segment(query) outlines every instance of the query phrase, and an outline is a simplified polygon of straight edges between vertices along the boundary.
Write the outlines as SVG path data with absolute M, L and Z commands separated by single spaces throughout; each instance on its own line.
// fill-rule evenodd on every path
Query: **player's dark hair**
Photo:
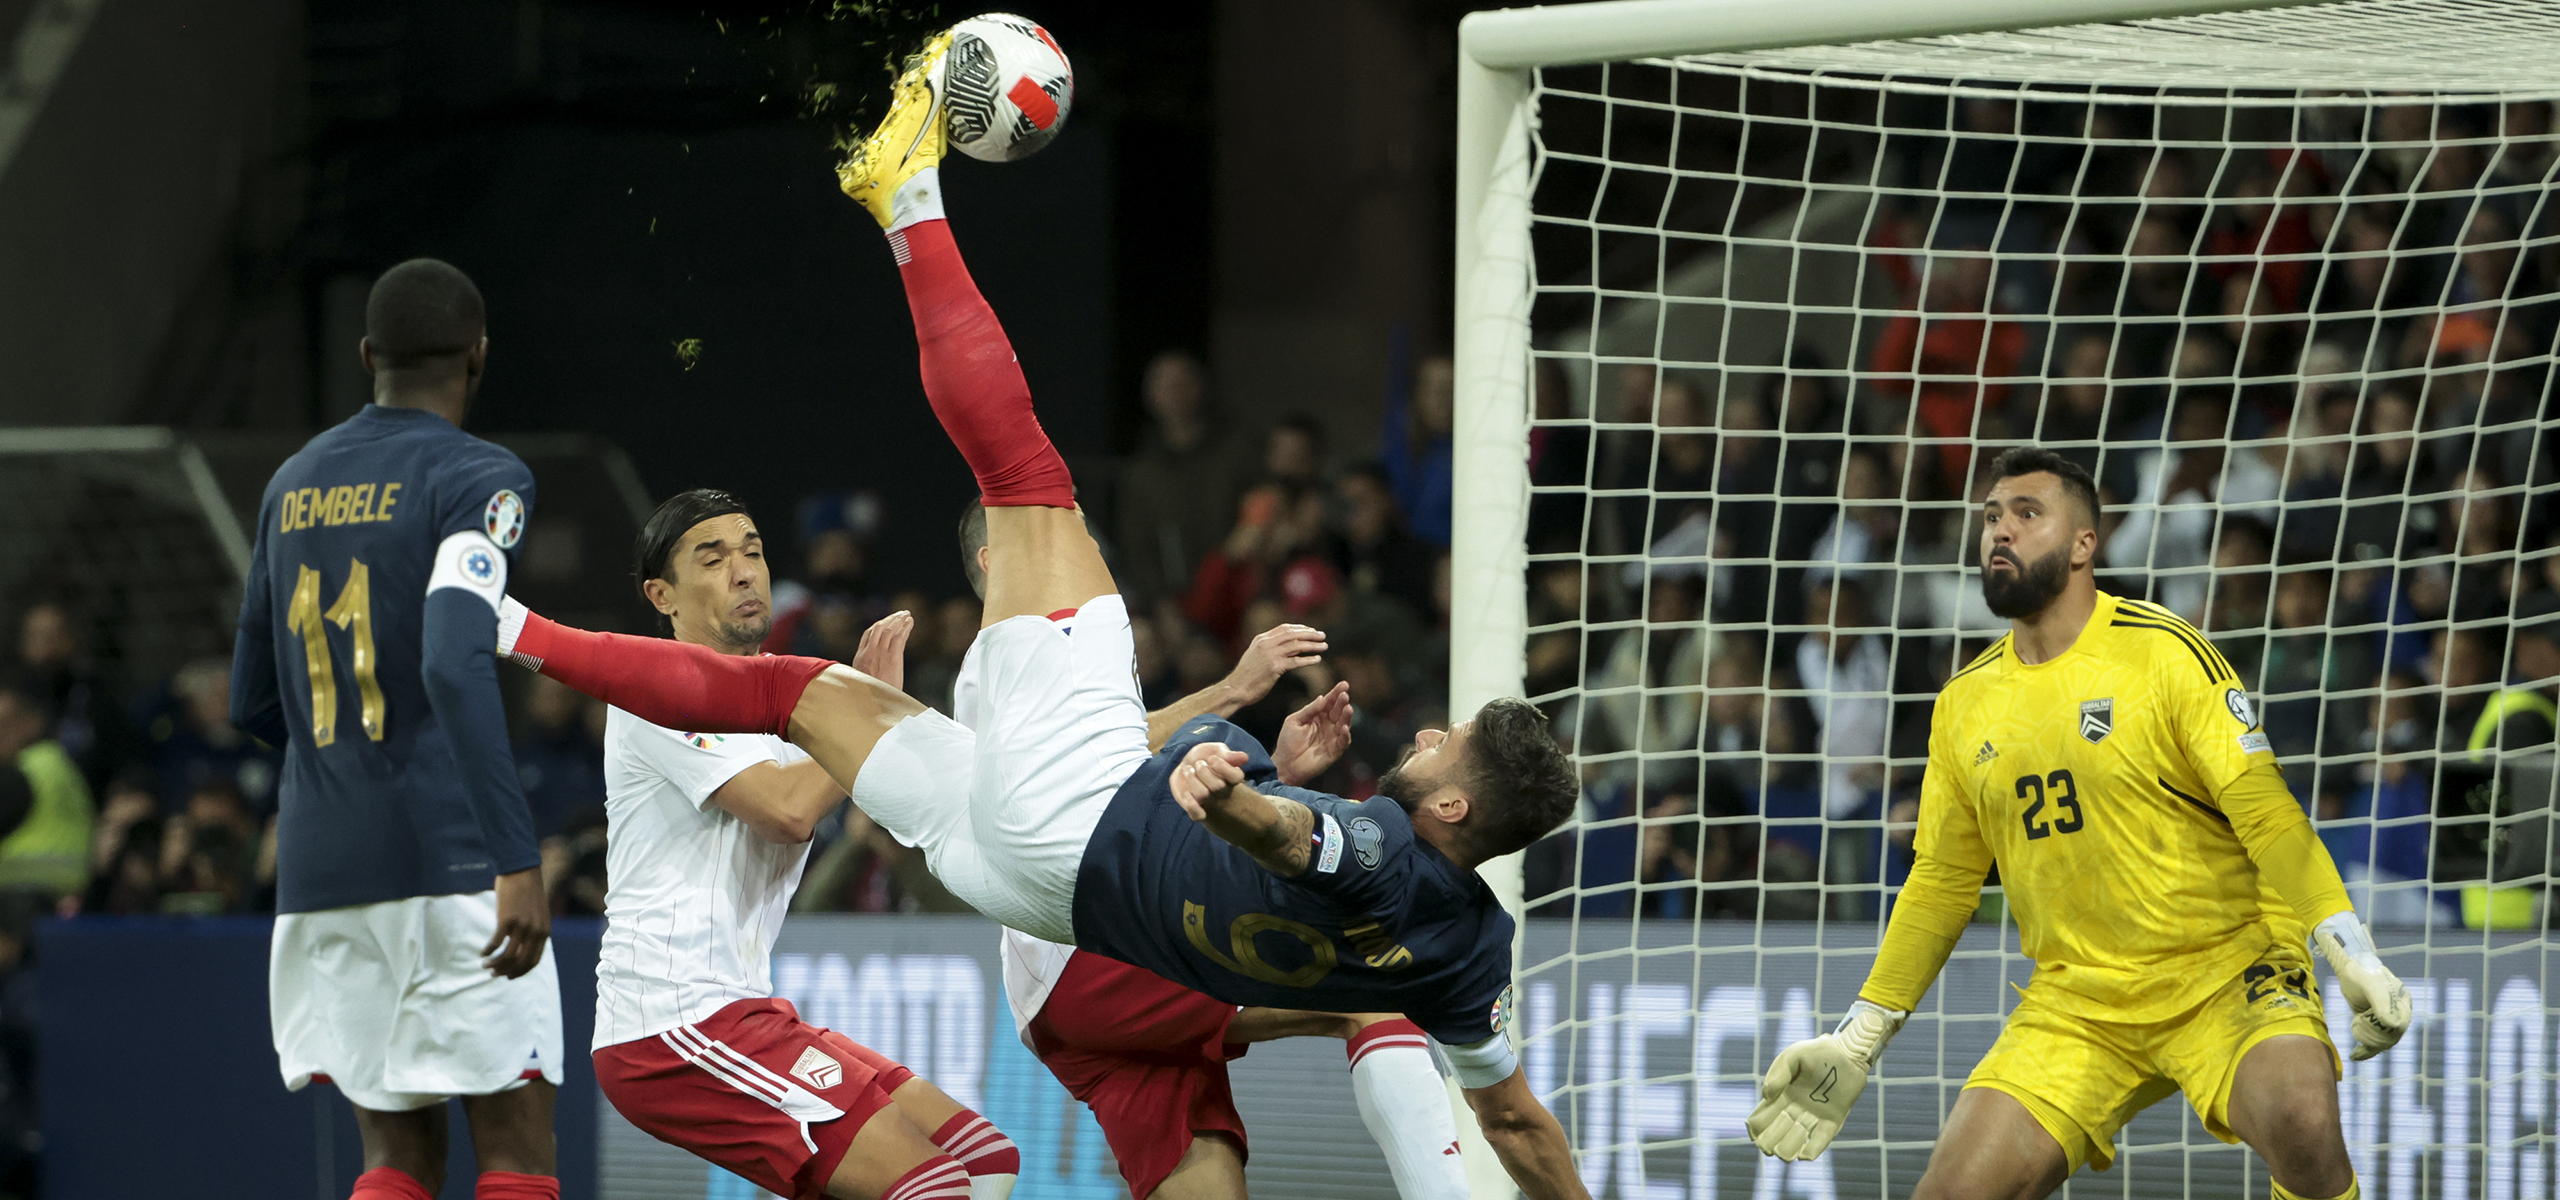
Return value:
M 396 370 L 420 366 L 434 360 L 468 353 L 485 333 L 485 308 L 482 295 L 470 278 L 453 265 L 433 258 L 415 258 L 391 267 L 375 282 L 367 299 L 365 336 L 377 367 Z
M 676 494 L 660 504 L 644 524 L 634 544 L 633 583 L 644 601 L 648 600 L 645 584 L 651 579 L 672 582 L 668 569 L 686 531 L 706 520 L 730 514 L 753 516 L 744 504 L 727 491 L 711 488 L 697 488 Z M 671 632 L 671 622 L 662 614 L 658 619 L 663 632 Z
M 1580 775 L 1572 759 L 1554 740 L 1545 714 L 1525 700 L 1506 698 L 1489 702 L 1475 715 L 1472 734 L 1464 750 L 1463 785 L 1472 805 L 1465 826 L 1470 847 L 1485 859 L 1522 850 L 1557 828 L 1572 814 L 1580 796 Z
M 981 498 L 972 497 L 960 517 L 958 531 L 964 576 L 982 602 L 986 591 L 986 579 L 978 560 L 978 551 L 988 543 L 988 526 L 985 507 Z
M 2088 471 L 2078 463 L 2052 450 L 2026 444 L 2003 451 L 1992 462 L 1989 469 L 1992 482 L 2033 473 L 2051 473 L 2061 480 L 2065 490 L 2082 508 L 2087 527 L 2094 529 L 2098 526 L 2100 503 L 2096 483 Z

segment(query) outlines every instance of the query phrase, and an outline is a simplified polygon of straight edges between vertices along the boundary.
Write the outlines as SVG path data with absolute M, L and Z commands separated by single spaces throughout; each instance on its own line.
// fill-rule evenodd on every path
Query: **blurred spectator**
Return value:
M 2483 720 L 2489 718 L 2492 693 L 2501 678 L 2502 651 L 2489 632 L 2479 629 L 2440 629 L 2432 636 L 2426 674 L 2443 692 L 2439 747 L 2451 753 L 2469 753 L 2473 738 L 2481 732 Z M 2497 722 L 2489 719 L 2487 728 L 2494 736 Z
M 2431 472 L 2415 435 L 2417 403 L 2405 392 L 2389 385 L 2367 403 L 2366 440 L 2354 445 L 2341 557 L 2359 560 L 2422 556 L 2434 547 L 2435 513 L 2424 509 L 2411 510 L 2405 496 L 2428 485 Z
M 542 840 L 541 847 L 543 877 L 555 916 L 602 916 L 606 912 L 608 815 L 601 805 L 571 814 L 563 831 Z
M 1829 766 L 1823 784 L 1823 813 L 1835 820 L 1854 817 L 1873 800 L 1875 791 L 1881 787 L 1890 716 L 1890 660 L 1885 637 L 1870 629 L 1875 623 L 1866 588 L 1852 578 L 1817 585 L 1809 598 L 1807 618 L 1817 625 L 1798 642 L 1795 665 Z
M 1158 353 L 1146 369 L 1141 393 L 1152 423 L 1140 444 L 1121 469 L 1115 494 L 1117 541 L 1122 553 L 1118 580 L 1133 599 L 1132 610 L 1149 607 L 1167 595 L 1180 595 L 1202 560 L 1229 530 L 1241 484 L 1236 468 L 1236 455 L 1207 407 L 1205 373 L 1199 361 L 1184 351 Z
M 972 911 L 928 871 L 922 853 L 901 843 L 852 805 L 843 808 L 844 831 L 813 859 L 791 906 L 794 912 L 913 913 L 963 913 Z
M 1872 352 L 1870 387 L 1886 396 L 1915 397 L 1915 433 L 1950 440 L 1936 447 L 1943 479 L 1967 480 L 1978 409 L 2003 404 L 2010 384 L 2004 381 L 2019 374 L 2027 344 L 2026 327 L 2014 320 L 1997 319 L 1991 300 L 1992 263 L 1985 245 L 1971 243 L 1950 254 L 1932 255 L 1915 311 L 1896 316 L 1884 326 Z
M 2272 522 L 2281 482 L 2273 469 L 2255 454 L 2231 455 L 2225 449 L 2231 410 L 2228 395 L 2219 391 L 2201 390 L 2182 395 L 2177 403 L 2168 448 L 2145 452 L 2139 463 L 2137 493 L 2104 551 L 2107 563 L 2116 569 L 2154 572 L 2153 597 L 2192 623 L 2205 624 L 2206 568 L 2214 559 L 2216 519 L 2241 514 Z
M 271 888 L 274 876 L 271 818 L 262 826 L 227 780 L 207 780 L 192 791 L 183 810 L 164 823 L 159 869 L 162 892 L 158 910 L 173 914 L 210 915 L 272 907 Z
M 1255 598 L 1278 586 L 1283 568 L 1299 556 L 1315 553 L 1324 535 L 1324 498 L 1311 492 L 1293 501 L 1280 485 L 1263 484 L 1246 493 L 1238 504 L 1236 524 L 1223 542 L 1202 559 L 1182 604 L 1183 614 L 1223 642 L 1239 642 L 1241 629 L 1249 628 L 1244 613 Z
M 2382 756 L 2360 767 L 2362 778 L 2348 798 L 2323 802 L 2320 833 L 2347 884 L 2358 911 L 2375 924 L 2414 926 L 2455 923 L 2458 918 L 2451 891 L 2432 895 L 2425 882 L 2432 877 L 2431 825 L 2434 813 L 2429 762 L 2410 753 L 2426 749 L 2418 678 L 2394 671 L 2381 680 L 2383 695 L 2377 708 Z
M 606 706 L 547 676 L 535 675 L 527 693 L 514 751 L 519 781 L 538 838 L 548 838 L 565 832 L 572 818 L 606 802 L 601 760 Z
M 13 822 L 0 812 L 0 823 L 12 827 L 0 841 L 0 891 L 34 892 L 52 902 L 81 895 L 87 884 L 95 810 L 87 781 L 60 742 L 52 737 L 55 721 L 40 685 L 19 676 L 0 676 L 0 764 L 10 765 L 26 785 L 23 814 Z
M 256 812 L 273 811 L 281 752 L 261 746 L 230 722 L 230 659 L 204 658 L 189 663 L 177 672 L 146 726 L 164 811 L 178 811 L 199 785 L 217 781 L 231 784 Z
M 70 607 L 56 601 L 39 601 L 28 606 L 22 616 L 17 650 L 21 667 L 54 716 L 52 736 L 79 765 L 93 791 L 140 753 L 124 704 L 86 655 Z
M 1804 579 L 1807 589 L 1818 588 L 1837 578 L 1863 579 L 1868 572 L 1858 569 L 1865 564 L 1893 563 L 1902 547 L 1902 512 L 1884 456 L 1869 447 L 1851 449 L 1842 478 L 1841 501 L 1832 521 L 1812 546 Z M 1825 621 L 1820 607 L 1808 607 L 1809 621 Z
M 1620 635 L 1604 665 L 1589 683 L 1588 711 L 1596 718 L 1586 748 L 1635 752 L 1609 769 L 1610 777 L 1641 781 L 1645 787 L 1687 790 L 1696 786 L 1696 760 L 1683 752 L 1696 750 L 1710 638 L 1702 619 L 1700 582 L 1692 577 L 1672 576 L 1653 579 L 1644 626 Z
M 1446 355 L 1426 356 L 1417 363 L 1408 388 L 1391 390 L 1381 441 L 1384 464 L 1397 499 L 1417 536 L 1440 547 L 1450 543 L 1453 481 L 1454 364 Z
M 2560 595 L 2538 591 L 2518 605 L 2511 637 L 2513 664 L 2506 674 L 2509 685 L 2491 695 L 2466 733 L 2465 750 L 2476 759 L 2489 754 L 2550 746 L 2560 728 L 2560 705 L 2555 705 L 2555 697 L 2560 697 Z
M 798 532 L 803 544 L 803 565 L 798 579 L 777 580 L 773 588 L 774 626 L 765 643 L 769 650 L 850 661 L 855 647 L 844 643 L 848 624 L 857 640 L 861 628 L 888 610 L 870 598 L 872 544 L 883 518 L 883 506 L 876 493 L 859 491 L 808 496 L 797 507 Z
M 92 878 L 82 910 L 115 915 L 157 912 L 161 887 L 160 852 L 165 823 L 152 774 L 138 766 L 123 773 L 109 783 L 95 828 L 90 857 Z
M 1318 491 L 1322 484 L 1326 458 L 1326 438 L 1323 425 L 1311 415 L 1298 413 L 1281 418 L 1266 434 L 1261 465 L 1265 481 L 1280 486 L 1287 500 L 1294 503 Z
M 1416 621 L 1430 611 L 1430 567 L 1434 549 L 1405 531 L 1388 476 L 1383 468 L 1371 464 L 1348 471 L 1335 486 L 1339 518 L 1329 542 L 1333 564 L 1354 594 L 1387 598 L 1403 606 Z
M 972 596 L 959 596 L 943 601 L 929 626 L 936 639 L 929 648 L 911 642 L 911 653 L 921 652 L 926 656 L 908 672 L 908 691 L 917 698 L 948 715 L 951 710 L 952 691 L 961 663 L 980 629 L 982 614 L 980 603 Z M 920 621 L 918 633 L 924 632 L 926 623 Z

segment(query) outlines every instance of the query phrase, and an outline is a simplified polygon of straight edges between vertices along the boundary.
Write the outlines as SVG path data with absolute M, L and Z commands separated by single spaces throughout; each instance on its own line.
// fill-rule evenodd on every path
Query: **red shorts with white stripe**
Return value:
M 1173 1172 L 1197 1134 L 1222 1134 L 1233 1140 L 1241 1156 L 1246 1150 L 1245 1128 L 1233 1102 L 1226 1063 L 1244 1054 L 1248 1046 L 1225 1039 L 1238 1009 L 1144 970 L 1089 952 L 1073 954 L 1027 1031 L 1036 1055 L 1075 1097 L 1092 1109 L 1133 1196 L 1144 1200 Z
M 618 1111 L 635 1126 L 781 1196 L 800 1198 L 819 1197 L 856 1134 L 913 1072 L 836 1033 L 802 1022 L 789 1000 L 769 998 L 737 1001 L 700 1022 L 594 1051 L 593 1059 L 601 1090 Z

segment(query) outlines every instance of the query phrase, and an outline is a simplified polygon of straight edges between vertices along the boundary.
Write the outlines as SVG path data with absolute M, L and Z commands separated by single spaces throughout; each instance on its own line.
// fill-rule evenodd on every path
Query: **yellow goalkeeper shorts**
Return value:
M 2226 1122 L 2236 1068 L 2249 1049 L 2270 1037 L 2298 1033 L 2331 1045 L 2306 954 L 2298 946 L 2274 947 L 2192 1011 L 2172 1020 L 2129 1024 L 2104 1021 L 2064 1011 L 2036 988 L 2027 988 L 1999 1038 L 1965 1082 L 1967 1088 L 1992 1088 L 2018 1099 L 2062 1147 L 2074 1172 L 2085 1163 L 2103 1171 L 2112 1165 L 2114 1136 L 2135 1114 L 2175 1091 L 2183 1091 L 2210 1133 L 2227 1144 L 2239 1141 Z

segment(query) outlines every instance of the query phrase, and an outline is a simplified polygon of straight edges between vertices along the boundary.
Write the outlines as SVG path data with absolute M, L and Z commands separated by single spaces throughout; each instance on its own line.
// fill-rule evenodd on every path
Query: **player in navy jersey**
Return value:
M 1538 1200 L 1585 1195 L 1561 1128 L 1530 1091 L 1502 1027 L 1513 924 L 1474 868 L 1551 832 L 1578 799 L 1578 774 L 1530 704 L 1498 698 L 1445 734 L 1425 732 L 1373 801 L 1361 804 L 1276 783 L 1259 748 L 1221 722 L 1196 721 L 1152 753 L 1126 608 L 1075 503 L 1072 478 L 1039 423 L 1009 341 L 963 265 L 943 215 L 938 165 L 945 130 L 936 85 L 946 35 L 908 64 L 889 115 L 839 172 L 844 188 L 884 226 L 911 305 L 927 399 L 977 478 L 988 524 L 985 622 L 954 684 L 955 720 L 841 664 L 784 656 L 738 659 L 692 645 L 571 630 L 509 605 L 500 623 L 501 651 L 652 723 L 692 731 L 778 733 L 811 754 L 879 824 L 923 853 L 939 880 L 985 915 L 1032 936 L 1098 950 L 1233 1004 L 1346 1012 L 1403 1011 L 1444 1046 L 1492 1147 L 1516 1182 Z
M 278 912 L 271 950 L 271 1023 L 286 1087 L 332 1081 L 355 1106 L 368 1164 L 352 1195 L 369 1200 L 424 1200 L 442 1190 L 447 1138 L 445 1099 L 462 1096 L 479 1163 L 478 1200 L 557 1200 L 551 1109 L 563 1062 L 560 1002 L 536 844 L 517 780 L 491 649 L 506 579 L 534 500 L 533 478 L 518 457 L 459 429 L 481 380 L 487 352 L 482 296 L 462 271 L 420 258 L 388 270 L 370 292 L 360 354 L 374 381 L 375 402 L 313 440 L 278 469 L 266 490 L 235 650 L 232 711 L 244 729 L 285 749 L 278 828 Z

